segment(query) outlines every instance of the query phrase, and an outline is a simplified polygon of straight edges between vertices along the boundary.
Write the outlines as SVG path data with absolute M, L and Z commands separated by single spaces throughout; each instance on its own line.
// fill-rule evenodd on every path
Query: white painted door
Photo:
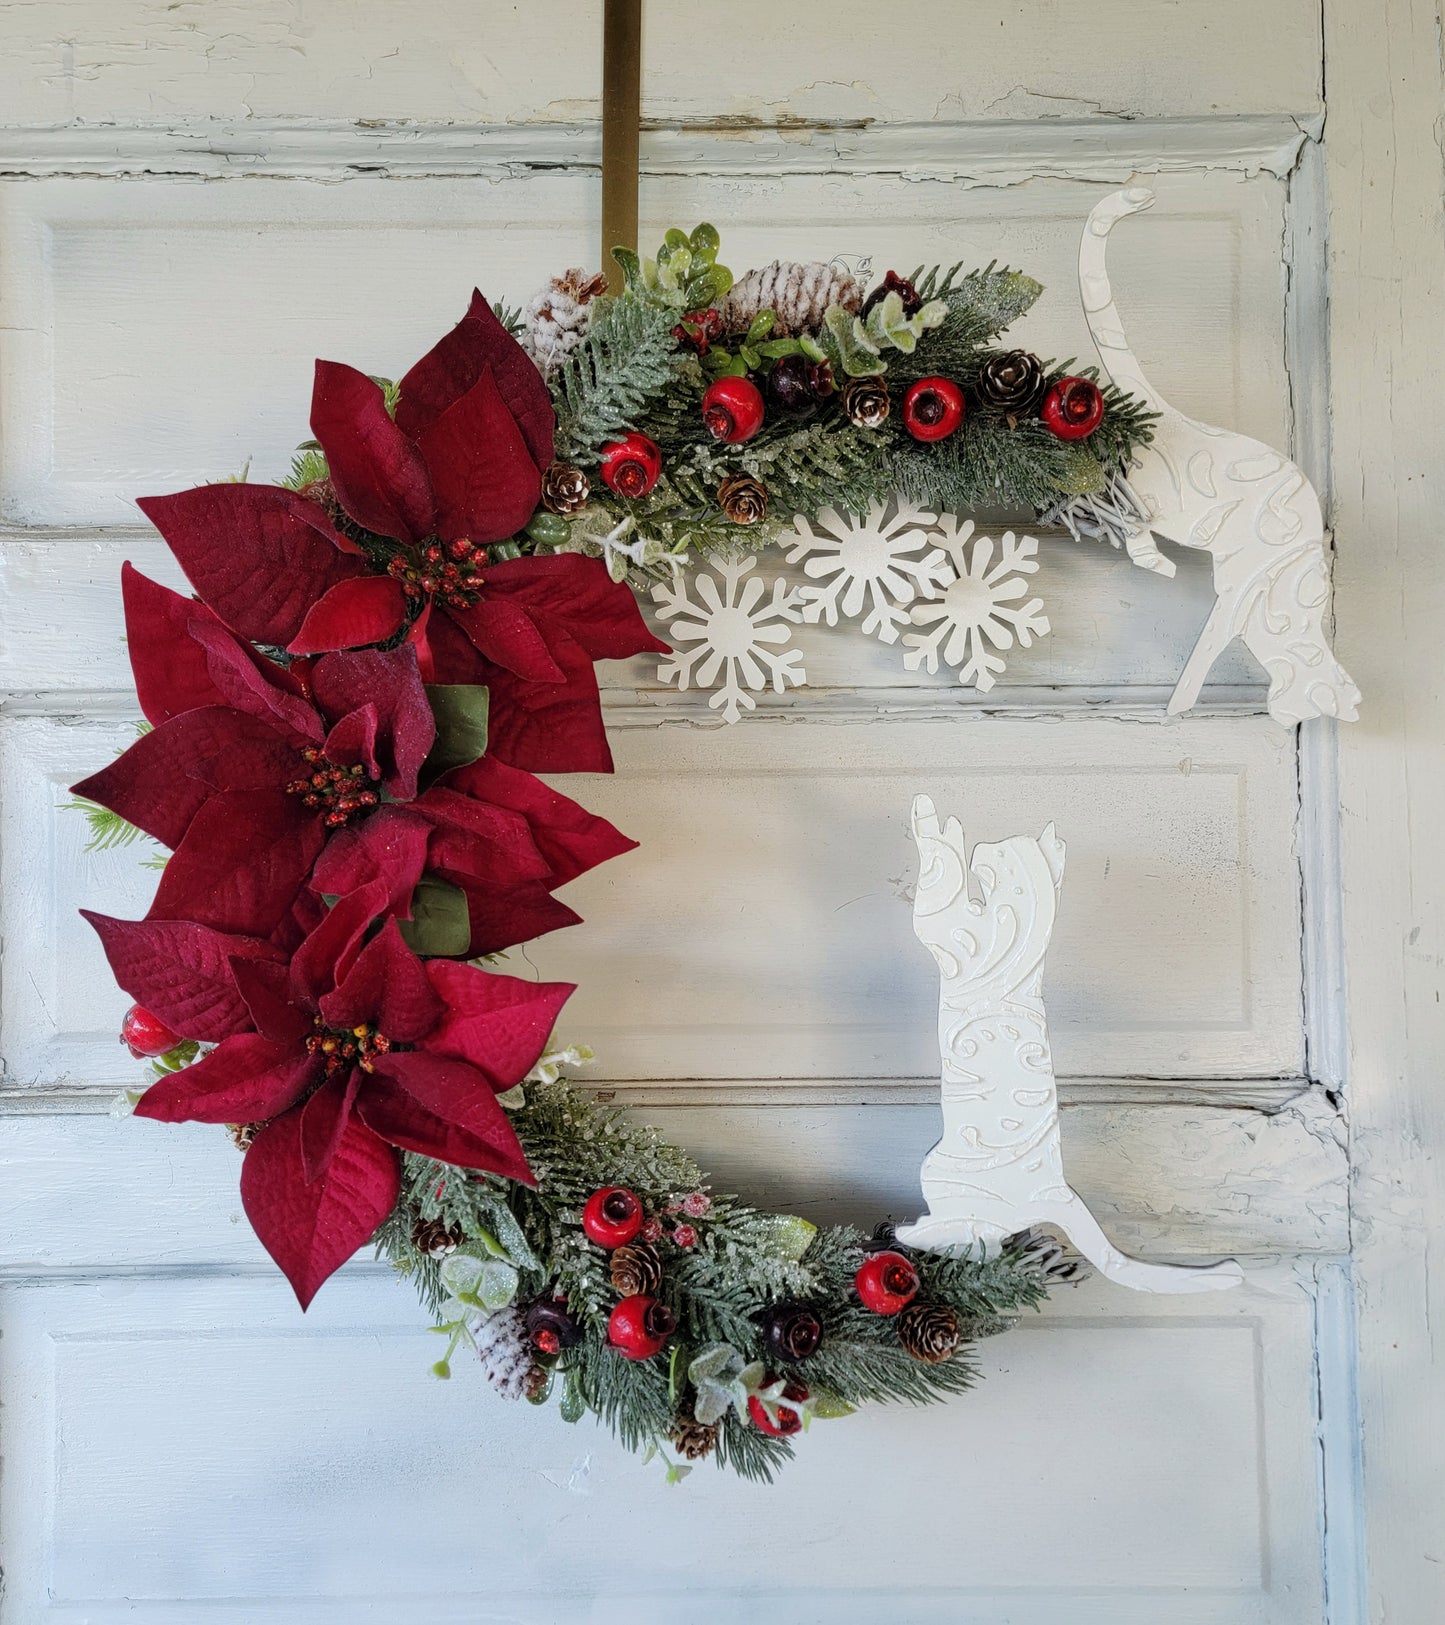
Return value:
M 86 856 L 63 787 L 127 739 L 133 718 L 116 588 L 122 558 L 180 585 L 131 499 L 240 470 L 275 478 L 304 432 L 311 357 L 326 353 L 395 375 L 459 313 L 474 282 L 516 300 L 561 267 L 595 261 L 600 4 L 407 6 L 399 0 L 57 0 L 0 11 L 0 923 L 5 955 L 0 1011 L 0 1619 L 4 1625 L 469 1621 L 955 1621 L 991 1625 L 1424 1625 L 1443 1616 L 1431 1545 L 1440 1502 L 1425 1255 L 1441 1034 L 1438 824 L 1442 575 L 1436 528 L 1440 249 L 1440 75 L 1433 7 L 1409 0 L 1096 4 L 647 6 L 644 234 L 712 217 L 733 265 L 846 253 L 885 266 L 996 258 L 1027 267 L 1050 290 L 1018 333 L 1042 353 L 1085 353 L 1072 267 L 1079 224 L 1102 189 L 1147 173 L 1160 205 L 1115 239 L 1115 283 L 1136 350 L 1166 395 L 1191 412 L 1293 450 L 1335 502 L 1343 657 L 1366 689 L 1365 722 L 1288 734 L 1263 715 L 1261 675 L 1237 652 L 1219 664 L 1196 716 L 1166 725 L 1162 704 L 1210 601 L 1202 558 L 1166 583 L 1107 552 L 1047 537 L 1039 582 L 1056 627 L 982 704 L 854 637 L 805 632 L 811 686 L 726 732 L 640 662 L 607 674 L 618 775 L 581 793 L 644 845 L 572 889 L 588 925 L 547 942 L 537 961 L 582 983 L 567 1029 L 600 1051 L 599 1081 L 696 1151 L 720 1181 L 823 1219 L 914 1212 L 918 1160 L 934 1132 L 933 979 L 909 932 L 907 803 L 923 787 L 985 837 L 1058 822 L 1071 856 L 1048 985 L 1071 1173 L 1115 1240 L 1150 1257 L 1239 1256 L 1249 1279 L 1238 1293 L 1164 1303 L 1092 1283 L 983 1349 L 978 1391 L 935 1412 L 875 1412 L 816 1432 L 782 1485 L 766 1491 L 702 1472 L 674 1490 L 597 1434 L 495 1399 L 480 1380 L 431 1381 L 425 1322 L 406 1285 L 353 1264 L 303 1318 L 239 1215 L 236 1155 L 223 1135 L 107 1116 L 131 1070 L 113 1036 L 123 1002 L 74 909 L 141 910 L 149 877 L 130 852 Z M 1364 1301 L 1364 1495 L 1360 1492 L 1354 1287 Z

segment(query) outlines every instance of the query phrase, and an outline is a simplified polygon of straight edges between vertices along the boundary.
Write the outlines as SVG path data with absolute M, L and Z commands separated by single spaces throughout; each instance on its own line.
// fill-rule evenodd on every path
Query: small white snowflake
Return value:
M 685 691 L 694 680 L 700 688 L 713 687 L 721 673 L 723 681 L 707 703 L 734 724 L 745 710 L 757 705 L 747 690 L 761 690 L 770 678 L 774 692 L 806 682 L 801 651 L 780 649 L 792 636 L 792 626 L 803 619 L 798 590 L 775 578 L 769 598 L 762 578 L 748 575 L 757 562 L 750 556 L 716 563 L 712 572 L 694 572 L 698 603 L 690 598 L 686 579 L 653 587 L 659 618 L 667 623 L 670 640 L 694 644 L 659 661 L 658 678 Z
M 985 534 L 973 539 L 974 523 L 946 518 L 944 545 L 958 573 L 936 601 L 915 605 L 909 617 L 915 626 L 933 628 L 929 631 L 903 635 L 905 668 L 915 672 L 922 664 L 930 674 L 937 671 L 939 659 L 958 670 L 959 682 L 987 693 L 1007 664 L 998 650 L 1010 650 L 1016 641 L 1024 648 L 1051 630 L 1039 598 L 1016 604 L 1029 587 L 1023 576 L 1038 571 L 1037 539 L 1005 531 L 996 563 L 994 539 Z
M 861 629 L 892 645 L 909 621 L 907 608 L 915 599 L 930 597 L 954 575 L 943 552 L 936 545 L 937 514 L 897 498 L 890 504 L 875 500 L 865 517 L 853 517 L 828 507 L 811 520 L 800 514 L 793 520 L 800 539 L 789 544 L 788 562 L 805 560 L 805 574 L 822 584 L 801 587 L 806 621 L 836 626 L 840 613 L 854 619 L 870 604 Z

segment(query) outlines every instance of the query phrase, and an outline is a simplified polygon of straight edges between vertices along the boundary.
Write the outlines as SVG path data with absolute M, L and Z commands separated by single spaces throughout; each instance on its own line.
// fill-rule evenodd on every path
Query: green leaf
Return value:
M 711 265 L 715 260 L 720 247 L 720 236 L 716 228 L 710 223 L 704 222 L 697 225 L 688 238 L 689 245 L 697 262 Z
M 758 351 L 745 341 L 740 347 L 740 356 L 746 367 L 750 370 L 755 370 L 761 365 L 761 357 Z
M 481 1279 L 484 1261 L 472 1255 L 458 1252 L 448 1256 L 440 1267 L 439 1276 L 442 1285 L 456 1297 L 464 1298 L 475 1294 Z
M 801 1260 L 817 1233 L 817 1227 L 799 1216 L 777 1215 L 771 1220 L 771 1232 L 763 1248 L 769 1256 L 782 1261 L 795 1263 Z
M 749 343 L 756 343 L 766 338 L 776 323 L 776 313 L 771 309 L 762 309 L 754 318 L 747 331 L 746 338 Z
M 530 1244 L 521 1226 L 505 1203 L 497 1202 L 489 1212 L 499 1240 L 510 1262 L 519 1268 L 540 1271 L 543 1266 Z
M 509 1306 L 515 1299 L 519 1281 L 518 1271 L 510 1264 L 501 1260 L 489 1259 L 483 1263 L 476 1291 L 476 1295 L 482 1307 L 491 1313 Z
M 469 764 L 485 753 L 488 739 L 489 693 L 485 685 L 451 684 L 428 684 L 425 690 L 436 722 L 436 739 L 424 765 L 430 776 L 437 776 L 451 769 Z
M 766 359 L 779 359 L 787 355 L 803 352 L 803 345 L 799 339 L 790 337 L 758 343 L 756 347 L 757 353 Z
M 549 545 L 557 545 L 567 540 L 570 533 L 569 522 L 563 517 L 541 508 L 532 518 L 525 528 L 526 535 L 534 541 Z
M 527 1393 L 527 1398 L 530 1403 L 536 1406 L 542 1406 L 547 1403 L 552 1393 L 555 1373 L 548 1371 L 544 1381 L 539 1390 Z
M 576 1424 L 585 1414 L 587 1409 L 582 1393 L 579 1372 L 574 1367 L 565 1372 L 565 1386 L 559 1408 L 559 1413 L 564 1421 Z
M 471 926 L 466 896 L 457 886 L 425 873 L 414 890 L 411 902 L 412 919 L 398 921 L 402 938 L 416 954 L 425 957 L 464 957 L 471 945 Z
M 812 1397 L 811 1414 L 820 1419 L 838 1418 L 855 1414 L 856 1408 L 834 1395 L 823 1390 L 815 1390 Z
M 634 250 L 618 246 L 612 249 L 612 258 L 624 272 L 624 286 L 630 290 L 642 287 L 646 281 L 640 258 Z

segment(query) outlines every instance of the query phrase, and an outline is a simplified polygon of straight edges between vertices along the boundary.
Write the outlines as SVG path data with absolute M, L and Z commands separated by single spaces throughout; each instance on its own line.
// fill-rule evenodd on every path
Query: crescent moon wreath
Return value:
M 139 922 L 87 913 L 130 1008 L 121 1037 L 153 1075 L 128 1095 L 138 1117 L 225 1124 L 243 1154 L 239 1185 L 248 1220 L 305 1307 L 333 1271 L 369 1242 L 414 1280 L 447 1341 L 438 1376 L 468 1347 L 500 1393 L 603 1420 L 628 1447 L 660 1455 L 674 1479 L 707 1457 L 750 1478 L 770 1478 L 809 1423 L 879 1400 L 936 1401 L 973 1383 L 970 1347 L 1080 1268 L 1036 1223 L 1064 1231 L 1106 1274 L 1152 1291 L 1232 1285 L 1238 1271 L 1152 1269 L 1115 1253 L 1064 1180 L 1039 983 L 1064 850 L 1051 831 L 965 854 L 961 831 L 920 799 L 912 823 L 925 862 L 914 926 L 940 966 L 944 1137 L 923 1167 L 929 1214 L 903 1230 L 824 1229 L 710 1191 L 692 1159 L 565 1081 L 588 1053 L 553 1036 L 571 986 L 508 976 L 497 958 L 577 918 L 557 890 L 636 844 L 535 775 L 611 771 L 594 664 L 655 652 L 668 679 L 702 684 L 729 721 L 752 706 L 751 690 L 802 681 L 788 626 L 850 618 L 918 664 L 988 687 L 1006 649 L 1048 632 L 1039 602 L 1018 602 L 1037 559 L 1033 537 L 978 535 L 960 511 L 1007 508 L 1125 548 L 1138 565 L 1170 575 L 1160 539 L 1211 553 L 1218 599 L 1169 708 L 1189 707 L 1223 646 L 1240 637 L 1269 674 L 1269 709 L 1282 721 L 1354 716 L 1358 692 L 1329 652 L 1326 538 L 1315 493 L 1292 462 L 1252 440 L 1185 420 L 1152 390 L 1124 340 L 1103 264 L 1109 228 L 1151 199 L 1136 190 L 1110 196 L 1090 215 L 1080 260 L 1085 311 L 1109 377 L 1044 361 L 1000 339 L 1043 290 L 1019 270 L 932 267 L 865 287 L 837 265 L 776 263 L 733 279 L 711 226 L 669 231 L 654 260 L 618 250 L 625 287 L 570 270 L 514 312 L 475 294 L 464 318 L 396 383 L 318 360 L 307 441 L 282 485 L 220 482 L 140 501 L 193 586 L 190 598 L 122 568 L 126 631 L 144 730 L 124 754 L 74 788 L 100 845 L 140 833 L 167 849 L 152 906 Z M 998 921 L 967 895 L 969 861 L 976 879 L 1015 864 L 1033 923 L 1006 1027 L 991 1023 Z M 780 541 L 808 584 L 764 586 L 748 553 Z M 978 963 L 957 958 L 939 933 L 950 909 L 970 911 Z M 649 630 L 634 593 L 649 588 L 679 652 Z

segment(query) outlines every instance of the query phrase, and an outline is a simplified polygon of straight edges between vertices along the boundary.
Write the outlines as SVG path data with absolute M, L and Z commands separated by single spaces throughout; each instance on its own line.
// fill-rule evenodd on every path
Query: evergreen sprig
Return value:
M 567 358 L 552 386 L 557 417 L 556 455 L 585 467 L 595 466 L 601 445 L 632 428 L 648 415 L 649 403 L 664 391 L 684 362 L 671 331 L 677 320 L 677 311 L 640 293 L 629 292 L 599 301 L 584 342 Z
M 413 1278 L 431 1310 L 447 1314 L 443 1269 L 412 1241 L 417 1222 L 440 1219 L 461 1237 L 460 1252 L 484 1259 L 505 1255 L 517 1272 L 517 1302 L 562 1298 L 582 1329 L 581 1342 L 556 1356 L 550 1384 L 568 1421 L 590 1409 L 630 1450 L 667 1452 L 673 1430 L 693 1413 L 690 1362 L 706 1349 L 734 1349 L 739 1366 L 802 1385 L 835 1416 L 863 1402 L 933 1402 L 971 1387 L 977 1376 L 969 1346 L 1045 1296 L 1045 1277 L 1019 1246 L 993 1256 L 917 1254 L 921 1300 L 953 1308 L 965 1333 L 958 1351 L 934 1365 L 913 1358 L 899 1339 L 895 1321 L 864 1309 L 853 1290 L 853 1278 L 873 1242 L 851 1226 L 818 1230 L 797 1217 L 766 1212 L 737 1197 L 707 1192 L 698 1164 L 658 1134 L 553 1075 L 531 1084 L 510 1116 L 538 1182 L 534 1188 L 405 1154 L 401 1201 L 377 1237 L 379 1249 Z M 582 1207 L 595 1190 L 624 1185 L 664 1227 L 655 1245 L 664 1269 L 658 1297 L 673 1312 L 677 1328 L 660 1355 L 629 1361 L 607 1342 L 607 1319 L 619 1298 L 610 1278 L 611 1254 L 589 1240 L 582 1228 Z M 713 1460 L 745 1477 L 768 1480 L 793 1453 L 794 1441 L 767 1434 L 734 1405 L 718 1421 Z M 803 1300 L 820 1316 L 825 1332 L 820 1350 L 795 1366 L 768 1361 L 761 1322 L 770 1305 Z M 691 1246 L 674 1238 L 679 1222 L 692 1226 Z M 451 1320 L 453 1346 L 464 1339 L 465 1325 Z

